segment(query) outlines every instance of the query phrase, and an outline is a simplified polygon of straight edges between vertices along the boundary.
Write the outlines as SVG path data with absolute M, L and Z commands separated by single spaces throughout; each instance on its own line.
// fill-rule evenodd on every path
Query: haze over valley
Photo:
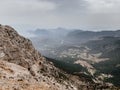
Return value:
M 119 52 L 120 44 L 119 46 L 120 40 L 120 30 L 112 31 L 90 31 L 71 29 L 70 30 L 63 28 L 59 28 L 55 29 L 37 29 L 30 32 L 28 33 L 30 34 L 34 34 L 34 36 L 30 37 L 28 37 L 32 40 L 33 44 L 36 48 L 36 49 L 40 51 L 42 55 L 46 57 L 49 61 L 52 61 L 55 65 L 56 66 L 67 72 L 71 74 L 76 74 L 74 75 L 82 76 L 80 75 L 86 76 L 93 81 L 97 83 L 105 83 L 105 82 L 111 85 L 115 85 L 118 86 L 120 85 L 119 82 L 120 78 L 119 77 L 119 65 L 120 63 L 119 58 L 120 50 Z
M 0 90 L 120 90 L 120 0 L 0 0 L 0 62 Z

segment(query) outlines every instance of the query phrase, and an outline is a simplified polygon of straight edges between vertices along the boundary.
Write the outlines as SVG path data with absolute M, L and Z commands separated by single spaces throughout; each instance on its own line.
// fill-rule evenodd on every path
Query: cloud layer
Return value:
M 74 28 L 89 29 L 93 30 L 104 29 L 119 29 L 120 27 L 120 4 L 120 0 L 0 0 L 0 19 L 2 24 L 9 24 L 14 26 L 17 28 L 31 29 L 36 27 L 45 28 L 66 27 L 69 28 Z
M 86 0 L 88 3 L 89 9 L 94 13 L 120 13 L 120 9 L 119 11 L 120 7 L 120 0 Z

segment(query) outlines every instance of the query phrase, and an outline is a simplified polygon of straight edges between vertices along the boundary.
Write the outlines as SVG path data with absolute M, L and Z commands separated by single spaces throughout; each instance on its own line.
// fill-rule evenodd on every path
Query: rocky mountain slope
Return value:
M 113 83 L 114 85 L 119 86 L 120 86 L 120 66 L 119 68 L 120 60 L 120 37 L 104 37 L 99 40 L 96 40 L 88 42 L 84 45 L 87 45 L 91 50 L 88 52 L 93 54 L 97 53 L 101 53 L 100 57 L 98 58 L 106 58 L 106 60 L 104 60 L 98 63 L 96 63 L 93 65 L 98 71 L 98 73 L 96 75 L 100 73 L 108 74 L 112 76 L 113 77 L 107 78 L 105 78 L 104 81 Z M 108 57 L 108 61 L 107 59 Z
M 39 52 L 34 49 L 30 40 L 26 39 L 18 34 L 12 27 L 0 25 L 0 90 L 77 90 L 77 85 L 73 84 L 71 80 L 63 73 L 58 69 L 54 67 L 55 66 L 51 63 L 46 61 L 44 57 L 41 56 Z

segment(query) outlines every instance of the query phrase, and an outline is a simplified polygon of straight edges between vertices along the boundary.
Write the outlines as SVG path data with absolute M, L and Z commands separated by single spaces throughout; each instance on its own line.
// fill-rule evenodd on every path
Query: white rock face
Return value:
M 92 65 L 85 61 L 79 60 L 78 59 L 75 63 L 75 64 L 79 64 L 84 67 L 87 68 L 88 72 L 92 75 L 95 75 L 93 74 L 97 71 L 96 70 Z
M 5 55 L 5 53 L 1 52 L 0 53 L 0 58 L 3 58 Z

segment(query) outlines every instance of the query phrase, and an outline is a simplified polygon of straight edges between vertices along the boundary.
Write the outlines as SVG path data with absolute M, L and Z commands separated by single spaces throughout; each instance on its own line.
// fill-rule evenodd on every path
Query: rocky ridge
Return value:
M 5 90 L 44 90 L 77 90 L 77 87 L 73 84 L 67 80 L 64 80 L 63 82 L 62 78 L 58 78 L 61 76 L 59 75 L 65 75 L 61 73 L 60 74 L 60 70 L 54 67 L 55 66 L 51 63 L 46 61 L 44 57 L 42 57 L 40 53 L 37 51 L 35 49 L 32 45 L 31 41 L 19 35 L 12 27 L 0 25 L 0 89 Z

